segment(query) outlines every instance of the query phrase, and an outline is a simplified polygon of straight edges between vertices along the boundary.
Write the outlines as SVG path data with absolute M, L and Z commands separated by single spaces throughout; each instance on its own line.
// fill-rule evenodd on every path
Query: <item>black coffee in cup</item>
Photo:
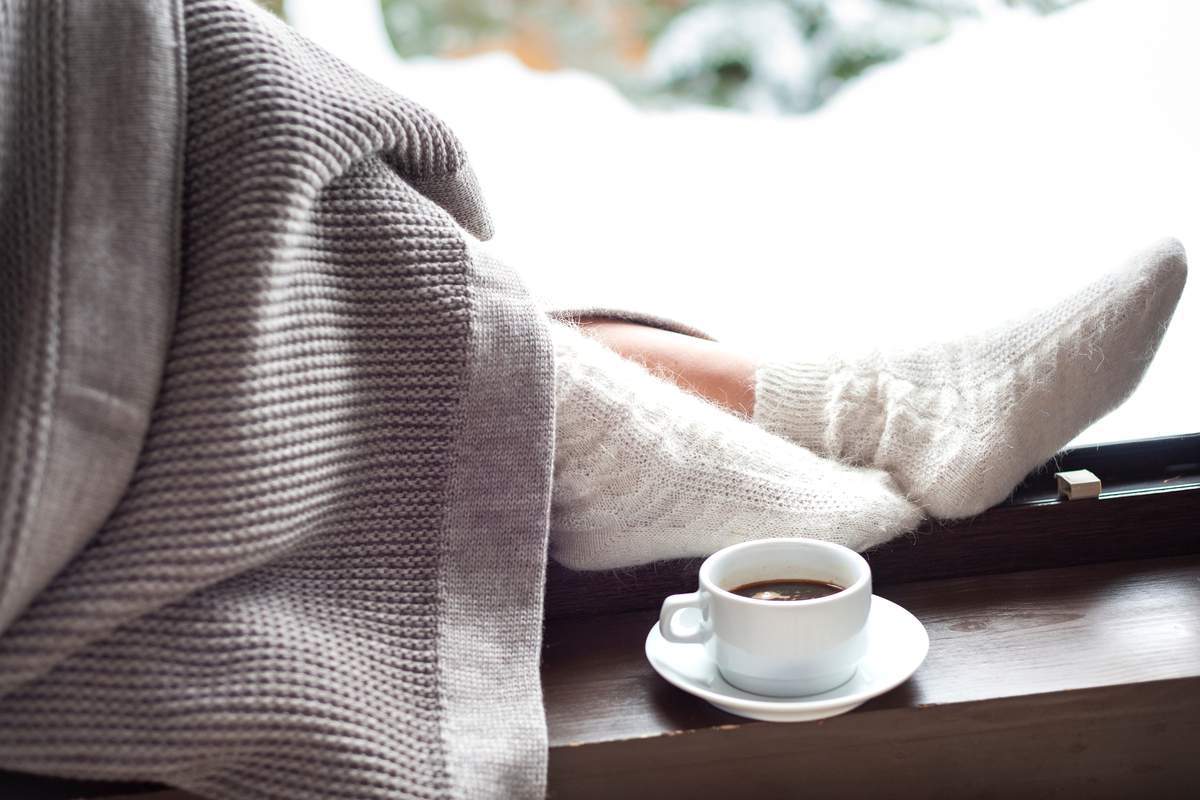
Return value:
M 845 588 L 835 584 L 821 581 L 801 579 L 772 579 L 748 583 L 728 590 L 734 594 L 754 599 L 773 601 L 791 601 L 815 599 L 830 596 L 841 591 Z

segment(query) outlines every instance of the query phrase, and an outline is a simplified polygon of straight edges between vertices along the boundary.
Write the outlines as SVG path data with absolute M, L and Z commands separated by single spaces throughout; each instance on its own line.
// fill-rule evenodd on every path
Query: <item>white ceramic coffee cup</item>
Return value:
M 699 591 L 665 598 L 659 622 L 661 635 L 670 642 L 705 644 L 723 677 L 733 686 L 757 694 L 783 697 L 815 694 L 834 688 L 851 679 L 866 649 L 865 627 L 870 610 L 872 587 L 869 565 L 859 554 L 843 546 L 811 539 L 790 538 L 757 540 L 723 548 L 704 561 L 699 572 Z M 757 600 L 728 591 L 751 582 L 794 579 L 821 581 L 844 587 L 843 591 L 821 598 L 793 601 Z M 686 607 L 699 609 L 699 623 L 681 631 L 675 616 Z

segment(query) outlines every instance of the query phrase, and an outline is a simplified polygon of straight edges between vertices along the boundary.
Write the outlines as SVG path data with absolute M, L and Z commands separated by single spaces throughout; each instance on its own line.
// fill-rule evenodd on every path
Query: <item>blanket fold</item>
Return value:
M 0 477 L 0 766 L 64 776 L 162 781 L 215 798 L 538 797 L 544 794 L 545 734 L 537 669 L 553 442 L 553 359 L 544 319 L 510 270 L 479 253 L 472 238 L 491 234 L 477 185 L 454 134 L 428 112 L 353 72 L 265 13 L 240 0 L 124 1 L 0 0 L 0 377 Z

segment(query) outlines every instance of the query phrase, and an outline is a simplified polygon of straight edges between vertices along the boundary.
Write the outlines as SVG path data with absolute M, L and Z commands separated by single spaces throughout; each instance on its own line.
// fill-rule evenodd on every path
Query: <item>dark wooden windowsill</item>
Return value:
M 641 647 L 657 613 L 646 610 L 584 620 L 560 620 L 548 627 L 543 674 L 551 744 L 550 771 L 551 798 L 793 796 L 797 789 L 821 797 L 1092 796 L 1181 796 L 1185 783 L 1200 776 L 1193 749 L 1200 738 L 1200 555 L 900 584 L 879 593 L 912 610 L 931 633 L 929 658 L 908 683 L 846 715 L 816 723 L 778 724 L 749 721 L 720 711 L 660 680 L 645 662 Z
M 931 633 L 929 658 L 909 682 L 845 715 L 815 723 L 778 724 L 750 721 L 719 711 L 663 682 L 644 661 L 642 643 L 657 614 L 652 610 L 552 621 L 547 627 L 543 678 L 550 742 L 550 798 L 723 798 L 753 796 L 792 797 L 798 788 L 821 797 L 1073 797 L 1186 796 L 1200 776 L 1194 750 L 1200 738 L 1200 554 L 901 584 L 879 593 L 915 612 Z M 78 793 L 50 793 L 51 782 L 6 776 L 46 792 L 2 795 L 26 798 L 98 797 L 105 793 L 95 784 Z M 193 800 L 185 792 L 151 791 L 139 800 Z
M 1183 796 L 1200 778 L 1193 750 L 1200 739 L 1200 435 L 1089 448 L 1060 454 L 1055 469 L 1090 468 L 1105 481 L 1099 500 L 1057 501 L 1050 468 L 1031 476 L 1009 502 L 974 519 L 946 525 L 936 524 L 869 552 L 877 593 L 907 607 L 923 621 L 931 635 L 930 657 L 909 683 L 843 716 L 816 723 L 784 725 L 749 721 L 723 713 L 661 681 L 645 661 L 641 647 L 664 594 L 694 589 L 697 560 L 669 562 L 621 572 L 577 573 L 552 565 L 548 581 L 543 680 L 550 733 L 550 798 L 794 796 L 798 789 L 828 797 L 1031 796 Z M 146 800 L 187 800 L 188 794 L 132 785 L 78 784 L 0 773 L 0 795 L 27 798 L 109 797 L 124 792 Z
M 846 715 L 816 723 L 782 725 L 745 720 L 717 710 L 660 680 L 645 662 L 642 645 L 664 594 L 694 590 L 698 560 L 663 563 L 617 573 L 574 573 L 554 566 L 547 585 L 548 623 L 543 674 L 551 743 L 550 797 L 711 797 L 815 795 L 829 797 L 1185 796 L 1200 778 L 1193 748 L 1200 739 L 1200 436 L 1193 435 L 1067 451 L 1027 479 L 1009 502 L 973 519 L 949 524 L 929 523 L 915 534 L 869 551 L 877 593 L 904 605 L 923 621 L 931 635 L 930 656 L 910 682 Z M 1089 468 L 1105 481 L 1099 500 L 1057 500 L 1053 471 Z

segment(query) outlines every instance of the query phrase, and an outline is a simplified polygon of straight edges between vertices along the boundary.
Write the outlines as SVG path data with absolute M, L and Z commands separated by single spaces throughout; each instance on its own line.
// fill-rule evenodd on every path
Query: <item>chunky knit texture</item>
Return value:
M 849 466 L 825 459 L 758 428 L 648 372 L 565 323 L 552 324 L 557 370 L 557 421 L 551 527 L 551 555 L 560 562 L 575 569 L 619 568 L 664 559 L 707 555 L 726 545 L 757 538 L 776 536 L 810 536 L 863 550 L 916 527 L 921 512 L 899 492 L 890 476 L 880 470 Z
M 1052 307 L 978 335 L 904 352 L 878 352 L 860 357 L 836 357 L 818 364 L 789 361 L 764 363 L 756 373 L 755 423 L 826 456 L 888 470 L 906 492 L 936 518 L 972 517 L 1005 498 L 1028 472 L 1046 461 L 1088 425 L 1120 404 L 1137 386 L 1157 349 L 1186 281 L 1186 257 L 1179 242 L 1167 240 L 1139 255 L 1121 270 L 1108 274 Z
M 24 295 L 19 302 L 4 289 L 2 370 L 21 406 L 5 410 L 1 467 L 22 486 L 0 497 L 0 577 L 21 570 L 21 584 L 0 587 L 0 697 L 0 766 L 64 776 L 159 780 L 214 798 L 541 797 L 546 748 L 538 668 L 553 429 L 553 357 L 544 319 L 504 267 L 473 255 L 459 224 L 485 236 L 488 222 L 459 145 L 439 120 L 348 70 L 245 1 L 103 3 L 1 0 L 0 100 L 0 166 L 23 179 L 4 183 L 2 264 Z M 131 419 L 116 435 L 141 445 L 138 460 L 122 497 L 72 491 L 97 483 L 94 436 L 69 439 L 77 461 L 61 460 L 73 483 L 46 471 L 58 451 L 29 447 L 63 432 L 54 404 L 55 272 L 62 239 L 57 217 L 37 221 L 86 184 L 72 169 L 106 180 L 155 173 L 175 192 L 182 162 L 182 193 L 107 204 L 91 241 L 95 260 L 63 267 L 119 271 L 119 238 L 135 258 L 147 232 L 183 225 L 177 313 L 165 358 L 127 352 L 149 383 L 113 386 L 106 403 Z M 89 131 L 78 114 L 98 102 L 109 110 L 91 122 L 107 139 L 129 143 L 118 157 L 72 163 L 69 142 Z M 180 91 L 144 123 L 112 75 L 129 73 Z M 66 518 L 108 520 L 74 548 L 45 547 L 45 506 Z M 106 342 L 124 308 L 92 295 L 73 310 L 90 314 L 91 337 Z M 146 254 L 174 286 L 173 254 L 160 248 Z M 138 148 L 139 138 L 163 132 L 179 149 Z M 101 77 L 78 86 L 64 78 L 65 62 Z M 91 370 L 120 370 L 122 354 L 108 353 Z M 134 402 L 162 378 L 152 412 Z M 159 213 L 144 230 L 129 214 Z M 173 305 L 165 292 L 157 301 L 169 321 Z

